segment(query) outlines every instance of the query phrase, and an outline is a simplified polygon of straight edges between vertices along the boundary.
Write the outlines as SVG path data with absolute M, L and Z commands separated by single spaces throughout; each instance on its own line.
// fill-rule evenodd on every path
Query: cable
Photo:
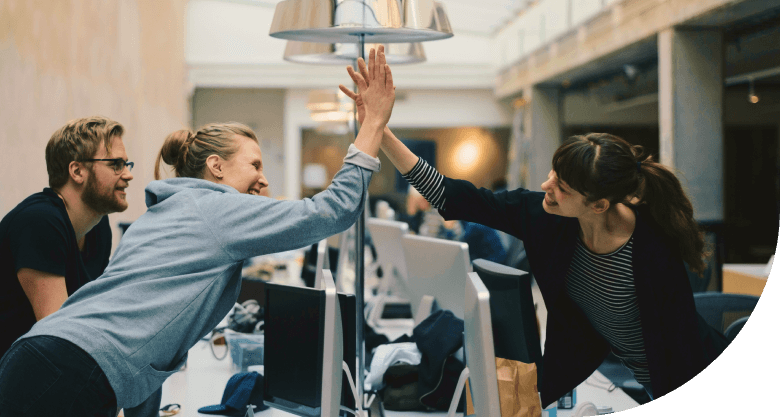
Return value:
M 349 407 L 344 406 L 340 406 L 340 409 L 343 411 L 345 411 L 353 415 L 357 416 L 356 411 L 348 408 Z
M 352 378 L 350 370 L 347 363 L 344 361 L 342 361 L 342 368 L 346 374 L 350 387 L 352 391 L 355 402 L 357 409 L 353 414 L 358 417 L 367 417 L 363 411 L 362 403 L 359 401 L 355 384 Z M 346 407 L 342 407 L 343 410 Z
M 606 390 L 611 393 L 612 392 L 617 389 L 617 386 L 612 381 L 605 377 L 603 381 L 595 375 L 597 374 L 593 373 L 588 379 L 592 378 L 601 384 L 607 385 L 607 386 Z M 589 385 L 595 386 L 597 386 L 593 384 Z
M 371 405 L 376 397 L 376 393 L 372 393 L 371 398 L 370 396 L 366 402 L 365 401 L 365 406 L 366 408 L 370 408 Z M 365 393 L 364 397 L 368 395 L 369 394 Z
M 605 390 L 610 393 L 617 389 L 617 387 L 614 383 L 607 383 L 610 384 L 608 386 L 604 386 L 607 384 L 606 382 L 598 381 L 599 380 L 596 381 L 600 383 L 599 384 L 595 384 L 589 381 L 591 379 L 589 378 L 585 380 L 585 383 L 591 386 Z

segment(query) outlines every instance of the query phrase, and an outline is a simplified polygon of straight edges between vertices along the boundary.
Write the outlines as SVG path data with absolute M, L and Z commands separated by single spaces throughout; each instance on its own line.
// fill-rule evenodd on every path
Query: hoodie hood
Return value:
M 147 208 L 151 208 L 155 205 L 164 201 L 178 192 L 186 190 L 199 189 L 238 194 L 237 190 L 229 186 L 215 183 L 207 180 L 187 177 L 160 180 L 151 182 L 145 189 L 145 199 Z

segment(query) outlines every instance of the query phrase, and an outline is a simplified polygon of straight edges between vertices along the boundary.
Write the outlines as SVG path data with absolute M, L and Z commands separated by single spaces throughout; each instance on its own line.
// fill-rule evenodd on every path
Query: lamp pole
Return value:
M 363 210 L 356 223 L 355 251 L 356 267 L 355 284 L 356 306 L 356 347 L 357 357 L 356 380 L 357 401 L 360 401 L 360 410 L 364 404 L 363 396 L 364 384 L 364 315 L 364 250 L 365 212 L 369 210 L 368 203 L 368 190 L 366 190 L 364 197 L 365 204 Z M 359 72 L 358 63 L 358 58 L 364 58 L 365 34 L 358 34 L 357 55 L 355 62 L 355 70 Z M 353 123 L 355 139 L 359 131 L 357 112 L 357 104 L 354 107 L 354 116 L 355 122 Z M 356 84 L 354 91 L 358 91 Z
M 269 34 L 277 38 L 304 42 L 327 43 L 356 42 L 358 47 L 357 58 L 365 58 L 365 42 L 367 36 L 372 43 L 415 43 L 453 37 L 453 33 L 442 4 L 439 0 L 373 0 L 369 2 L 344 0 L 284 0 L 277 4 Z M 361 407 L 364 403 L 363 394 L 364 372 L 364 267 L 364 244 L 366 205 L 363 214 L 357 220 L 355 226 L 356 235 L 355 239 L 356 259 L 355 277 L 356 313 L 356 340 L 357 356 L 356 389 Z M 359 129 L 357 119 L 354 125 L 355 137 Z M 363 201 L 368 202 L 367 190 Z

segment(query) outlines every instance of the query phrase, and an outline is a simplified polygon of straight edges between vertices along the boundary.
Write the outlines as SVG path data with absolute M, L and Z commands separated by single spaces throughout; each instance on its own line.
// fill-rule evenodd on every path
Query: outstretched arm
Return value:
M 395 99 L 395 89 L 390 68 L 387 64 L 384 53 L 384 47 L 380 46 L 377 60 L 375 50 L 371 49 L 368 69 L 362 75 L 356 74 L 352 77 L 361 92 L 360 96 L 363 117 L 360 130 L 354 143 L 357 148 L 370 156 L 377 157 L 384 128 L 389 120 Z M 361 58 L 357 61 L 362 68 L 366 68 L 365 62 Z M 339 86 L 344 90 L 345 86 Z
M 407 148 L 391 131 L 388 127 L 384 125 L 381 143 L 381 148 L 396 168 L 425 199 L 435 208 L 439 209 L 446 219 L 460 219 L 478 223 L 519 236 L 525 233 L 518 225 L 518 214 L 524 214 L 518 211 L 527 206 L 525 202 L 529 196 L 527 192 L 521 189 L 508 193 L 496 194 L 486 189 L 478 189 L 467 181 L 446 178 Z M 372 71 L 385 63 L 384 53 L 377 55 L 372 50 L 369 55 L 369 63 L 368 67 L 362 60 L 358 61 L 359 74 L 351 67 L 347 67 L 348 74 L 363 92 L 366 81 L 373 79 Z M 359 123 L 366 119 L 367 109 L 364 94 L 358 94 L 340 84 L 340 89 L 356 103 Z M 540 201 L 537 206 L 541 207 Z
M 391 131 L 387 126 L 385 126 L 382 139 L 381 146 L 382 151 L 385 153 L 392 163 L 400 173 L 405 175 L 409 173 L 412 169 L 418 163 L 419 157 L 409 150 Z
M 355 101 L 358 112 L 358 120 L 361 124 L 370 123 L 370 119 L 365 116 L 368 114 L 366 100 L 368 98 L 366 89 L 371 87 L 371 82 L 377 78 L 376 72 L 387 66 L 384 51 L 384 46 L 380 44 L 378 54 L 372 49 L 369 54 L 369 61 L 368 65 L 361 59 L 357 60 L 360 73 L 355 72 L 352 67 L 346 67 L 349 75 L 357 85 L 362 94 L 357 94 L 343 85 L 338 86 L 346 95 Z M 396 168 L 403 174 L 408 174 L 418 161 L 418 157 L 414 154 L 390 131 L 385 122 L 381 143 L 381 149 L 388 157 Z

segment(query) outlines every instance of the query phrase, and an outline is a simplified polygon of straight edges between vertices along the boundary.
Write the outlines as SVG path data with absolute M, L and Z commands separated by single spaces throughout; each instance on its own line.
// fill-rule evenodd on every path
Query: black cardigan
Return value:
M 548 313 L 542 375 L 538 385 L 544 407 L 578 385 L 593 373 L 608 355 L 610 348 L 605 339 L 596 332 L 582 311 L 565 292 L 565 279 L 572 259 L 579 230 L 578 219 L 553 215 L 544 211 L 542 204 L 544 193 L 521 189 L 496 193 L 483 188 L 478 190 L 470 182 L 444 178 L 444 208 L 439 213 L 447 220 L 457 219 L 475 222 L 503 231 L 523 240 L 531 268 L 543 296 Z M 705 323 L 695 310 L 692 290 L 682 259 L 671 252 L 664 242 L 649 212 L 642 208 L 637 208 L 632 262 L 643 336 L 654 397 L 660 397 L 686 383 L 712 362 L 728 346 L 725 337 Z

